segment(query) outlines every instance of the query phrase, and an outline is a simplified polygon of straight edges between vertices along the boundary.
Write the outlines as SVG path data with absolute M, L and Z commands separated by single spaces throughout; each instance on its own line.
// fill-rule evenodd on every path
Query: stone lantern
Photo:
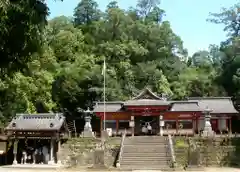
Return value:
M 92 112 L 89 108 L 85 111 L 84 112 L 83 110 L 85 123 L 84 130 L 82 133 L 82 136 L 85 137 L 94 137 L 94 133 L 92 131 L 91 121 L 92 117 L 93 111 Z
M 160 132 L 160 136 L 163 136 L 163 129 L 164 125 L 163 116 L 161 114 L 159 117 L 159 122 Z
M 214 131 L 212 130 L 211 121 L 210 123 L 211 117 L 211 115 L 210 114 L 212 110 L 207 107 L 204 111 L 204 120 L 205 118 L 204 123 L 204 125 L 203 136 L 207 137 L 212 136 L 214 135 Z

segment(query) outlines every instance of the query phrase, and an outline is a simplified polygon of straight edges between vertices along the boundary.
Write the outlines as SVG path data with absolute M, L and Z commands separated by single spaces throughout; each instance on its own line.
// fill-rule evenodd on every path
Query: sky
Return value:
M 224 25 L 218 25 L 211 23 L 207 22 L 206 19 L 209 18 L 209 13 L 211 12 L 216 13 L 220 12 L 222 7 L 228 8 L 240 1 L 238 0 L 161 0 L 160 8 L 164 9 L 166 13 L 164 20 L 170 21 L 172 29 L 176 34 L 180 36 L 184 43 L 184 47 L 188 49 L 189 55 L 191 55 L 195 52 L 201 50 L 207 50 L 210 44 L 215 44 L 219 45 L 221 41 L 226 40 L 226 34 L 223 30 Z M 50 11 L 50 19 L 62 15 L 69 16 L 73 16 L 74 9 L 81 0 L 64 0 L 63 2 L 51 0 L 47 0 Z M 121 8 L 127 9 L 131 6 L 136 6 L 137 0 L 116 0 Z M 105 10 L 105 8 L 111 0 L 96 0 L 101 10 Z

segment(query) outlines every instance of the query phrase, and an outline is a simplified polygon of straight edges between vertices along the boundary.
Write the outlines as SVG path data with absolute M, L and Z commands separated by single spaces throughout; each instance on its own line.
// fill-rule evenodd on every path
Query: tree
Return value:
M 90 24 L 95 21 L 98 21 L 100 18 L 100 11 L 98 9 L 98 5 L 96 1 L 92 0 L 81 0 L 79 4 L 77 6 L 74 11 L 74 22 L 76 26 L 86 24 Z
M 222 72 L 220 77 L 219 78 L 219 82 L 226 90 L 229 96 L 239 96 L 239 87 L 237 79 L 238 77 L 238 70 L 240 67 L 239 58 L 240 60 L 239 51 L 240 53 L 239 44 L 240 22 L 239 13 L 240 15 L 240 5 L 238 4 L 237 4 L 228 9 L 224 8 L 223 8 L 221 13 L 213 13 L 211 14 L 212 18 L 208 21 L 218 24 L 224 24 L 225 26 L 224 31 L 226 31 L 228 36 L 227 40 L 222 42 L 221 45 L 220 50 L 223 54 L 221 58 L 222 64 Z
M 16 2 L 12 1 L 7 1 L 0 10 L 1 15 L 0 20 L 1 24 L 0 29 L 0 53 L 1 61 L 0 68 L 2 76 L 6 74 L 10 74 L 14 72 L 22 69 L 26 67 L 26 63 L 31 60 L 31 54 L 41 51 L 42 38 L 41 34 L 45 27 L 47 23 L 46 18 L 48 14 L 48 9 L 44 1 L 38 0 L 21 0 Z

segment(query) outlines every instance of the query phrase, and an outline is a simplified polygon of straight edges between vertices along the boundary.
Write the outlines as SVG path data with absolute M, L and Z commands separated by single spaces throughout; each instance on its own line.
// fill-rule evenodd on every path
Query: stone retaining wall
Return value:
M 240 138 L 219 138 L 209 139 L 197 138 L 175 137 L 174 140 L 174 145 L 177 164 L 182 167 L 193 166 L 240 166 Z
M 95 152 L 100 149 L 104 151 L 104 161 L 103 159 L 104 165 L 108 168 L 113 167 L 115 164 L 116 158 L 119 152 L 119 151 L 121 139 L 122 138 L 108 139 L 103 145 L 100 139 L 84 138 L 75 138 L 71 139 L 66 143 L 62 145 L 61 154 L 61 160 L 63 164 L 73 167 L 77 167 L 84 166 L 86 167 L 93 166 L 96 157 L 97 157 Z

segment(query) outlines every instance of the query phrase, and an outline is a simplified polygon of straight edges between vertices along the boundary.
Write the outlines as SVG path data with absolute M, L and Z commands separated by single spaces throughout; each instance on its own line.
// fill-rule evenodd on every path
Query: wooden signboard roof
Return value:
M 15 116 L 5 129 L 7 131 L 35 131 L 33 130 L 39 131 L 43 131 L 41 130 L 48 131 L 56 131 L 60 130 L 62 126 L 63 126 L 65 121 L 65 116 L 64 118 L 63 114 L 55 113 L 43 113 L 39 114 L 19 114 Z

